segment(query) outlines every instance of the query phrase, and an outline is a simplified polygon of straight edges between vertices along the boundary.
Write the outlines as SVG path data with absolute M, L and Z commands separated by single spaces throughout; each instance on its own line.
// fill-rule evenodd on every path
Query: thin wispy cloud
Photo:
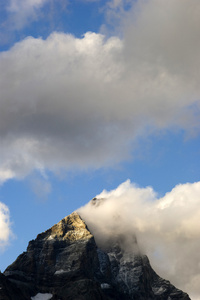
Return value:
M 47 3 L 51 0 L 11 0 L 9 1 L 8 2 L 7 9 L 8 15 L 7 26 L 10 26 L 12 29 L 17 30 L 21 29 L 31 21 L 36 20 L 37 20 L 40 14 L 40 13 L 41 8 Z
M 44 202 L 45 201 L 48 199 L 48 195 L 50 194 L 52 189 L 51 186 L 51 185 L 47 178 L 40 178 L 42 177 L 32 175 L 29 179 L 28 181 L 32 190 L 39 200 Z
M 200 256 L 198 251 L 200 244 L 199 235 L 200 237 L 200 211 L 199 204 L 200 182 L 181 184 L 177 186 L 160 199 L 151 187 L 141 188 L 127 180 L 114 190 L 110 191 L 104 190 L 102 193 L 96 196 L 96 202 L 100 201 L 98 206 L 90 203 L 78 210 L 81 215 L 94 235 L 97 242 L 101 247 L 107 247 L 110 240 L 115 237 L 123 236 L 125 250 L 129 250 L 134 251 L 134 243 L 130 242 L 133 234 L 136 234 L 140 251 L 148 256 L 153 267 L 159 275 L 169 280 L 178 287 L 183 290 L 188 292 L 192 299 L 199 299 L 200 290 L 199 283 L 200 277 L 199 273 L 200 269 L 199 262 Z

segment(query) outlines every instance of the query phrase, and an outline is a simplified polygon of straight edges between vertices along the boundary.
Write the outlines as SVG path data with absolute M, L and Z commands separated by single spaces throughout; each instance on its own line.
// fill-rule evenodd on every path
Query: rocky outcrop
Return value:
M 166 280 L 162 279 L 152 270 L 147 257 L 139 254 L 135 254 L 124 251 L 117 241 L 110 245 L 108 249 L 101 249 L 97 247 L 93 236 L 88 229 L 85 223 L 77 213 L 73 213 L 43 233 L 39 234 L 35 240 L 30 241 L 26 252 L 20 255 L 15 262 L 6 269 L 4 274 L 0 274 L 0 300 L 36 300 L 40 299 L 53 300 L 109 300 L 154 299 L 165 300 L 176 299 L 189 300 L 188 295 L 177 289 Z
M 109 286 L 113 288 L 121 295 L 120 299 L 164 299 L 168 300 L 177 299 L 189 299 L 188 295 L 184 293 L 176 288 L 168 281 L 163 279 L 157 275 L 151 267 L 147 256 L 125 252 L 117 244 L 106 253 L 100 250 L 100 261 L 104 262 L 99 264 L 104 266 L 101 270 L 105 277 L 109 269 L 109 278 L 107 282 L 110 282 Z M 107 270 L 105 267 L 105 261 L 107 261 L 108 266 Z M 108 261 L 105 255 L 109 257 Z M 102 259 L 104 255 L 104 259 Z

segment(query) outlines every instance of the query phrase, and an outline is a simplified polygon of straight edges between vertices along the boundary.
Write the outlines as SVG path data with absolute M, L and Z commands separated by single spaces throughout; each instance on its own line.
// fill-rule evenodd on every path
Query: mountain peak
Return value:
M 9 266 L 3 274 L 0 274 L 0 300 L 28 300 L 43 299 L 54 300 L 58 299 L 63 300 L 131 300 L 135 299 L 142 300 L 148 300 L 152 299 L 163 300 L 175 299 L 186 300 L 190 299 L 187 294 L 177 289 L 169 282 L 159 277 L 153 270 L 150 265 L 148 258 L 144 255 L 128 252 L 122 249 L 120 241 L 110 245 L 109 249 L 102 249 L 97 246 L 95 239 L 78 213 L 74 212 L 46 231 L 38 235 L 35 240 L 30 241 L 26 252 L 22 253 L 13 264 Z M 137 240 L 133 239 L 133 243 L 137 246 Z
M 88 239 L 92 237 L 85 223 L 77 212 L 73 212 L 73 213 L 63 219 L 52 227 L 46 231 L 42 233 L 37 236 L 37 239 L 46 239 L 50 240 L 55 239 L 59 240 L 74 241 L 84 239 Z

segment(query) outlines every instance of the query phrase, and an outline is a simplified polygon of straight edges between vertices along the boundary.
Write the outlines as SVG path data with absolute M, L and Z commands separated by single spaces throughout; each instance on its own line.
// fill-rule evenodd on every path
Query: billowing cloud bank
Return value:
M 11 230 L 10 217 L 9 210 L 7 206 L 4 203 L 0 202 L 0 251 L 4 250 L 5 246 L 8 245 L 10 239 L 12 234 Z
M 200 288 L 199 284 L 200 280 L 200 254 L 198 250 L 200 246 L 200 182 L 178 185 L 170 192 L 160 199 L 151 187 L 141 188 L 132 183 L 128 180 L 110 192 L 104 191 L 95 198 L 102 199 L 100 205 L 95 206 L 89 203 L 78 211 L 88 225 L 89 229 L 93 232 L 97 241 L 99 244 L 107 243 L 110 237 L 123 234 L 127 239 L 125 240 L 131 240 L 131 236 L 134 232 L 137 238 L 140 250 L 148 256 L 153 267 L 159 275 L 169 280 L 178 287 L 189 293 L 191 299 L 199 299 L 200 292 Z
M 126 14 L 126 20 L 121 16 L 123 38 L 113 37 L 106 39 L 103 35 L 89 32 L 81 39 L 62 33 L 53 33 L 45 40 L 30 37 L 18 43 L 8 51 L 0 54 L 0 88 L 1 92 L 0 107 L 0 178 L 1 182 L 14 177 L 23 177 L 34 169 L 42 171 L 47 168 L 53 171 L 59 168 L 69 169 L 75 166 L 79 168 L 98 167 L 114 163 L 127 158 L 130 154 L 135 141 L 138 136 L 157 130 L 179 128 L 195 133 L 199 131 L 199 107 L 200 89 L 199 85 L 200 71 L 200 2 L 196 0 L 152 0 L 146 1 L 138 0 Z M 42 5 L 45 1 L 32 1 L 36 6 Z

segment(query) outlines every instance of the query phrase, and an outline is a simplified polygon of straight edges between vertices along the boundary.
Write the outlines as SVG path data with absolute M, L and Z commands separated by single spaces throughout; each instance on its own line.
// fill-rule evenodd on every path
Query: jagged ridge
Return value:
M 44 233 L 39 234 L 35 240 L 30 241 L 26 252 L 22 253 L 13 264 L 8 267 L 3 274 L 0 274 L 0 300 L 34 300 L 39 298 L 43 295 L 41 299 L 80 300 L 112 300 L 151 299 L 167 300 L 174 299 L 190 300 L 189 296 L 181 291 L 175 288 L 170 282 L 160 278 L 152 269 L 146 256 L 125 252 L 116 241 L 106 249 L 101 249 L 97 247 L 93 236 L 80 216 L 75 212 L 62 220 Z

